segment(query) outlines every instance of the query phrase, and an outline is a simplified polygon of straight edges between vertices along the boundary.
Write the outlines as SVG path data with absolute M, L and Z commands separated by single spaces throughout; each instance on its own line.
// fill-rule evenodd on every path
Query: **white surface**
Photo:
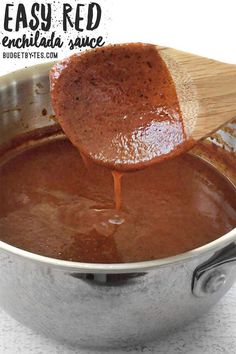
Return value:
M 227 354 L 236 354 L 236 284 L 221 301 L 207 314 L 195 322 L 173 334 L 155 343 L 151 343 L 135 348 L 128 348 L 122 351 L 119 350 L 106 352 L 108 353 L 119 354 L 123 353 L 136 354 L 140 353 L 169 354 L 218 354 L 222 353 Z M 18 323 L 0 310 L 0 353 L 3 354 L 101 354 L 104 352 L 68 348 L 67 346 L 54 342 L 35 333 Z
M 171 47 L 227 62 L 236 64 L 236 53 L 235 26 L 236 4 L 236 0 L 150 0 L 146 1 L 140 0 L 96 0 L 102 7 L 102 17 L 100 27 L 93 32 L 93 36 L 103 35 L 107 44 L 109 43 L 128 42 L 144 42 L 157 44 Z M 75 38 L 78 34 L 74 29 L 65 34 L 61 29 L 61 18 L 62 16 L 61 3 L 66 2 L 74 6 L 79 1 L 75 0 L 59 1 L 61 0 L 48 0 L 45 2 L 53 4 L 53 27 L 65 42 L 64 46 L 60 49 L 51 50 L 59 53 L 59 59 L 70 55 L 74 52 L 68 49 L 67 42 L 68 38 Z M 0 45 L 0 76 L 20 68 L 21 68 L 50 60 L 42 59 L 2 59 L 3 47 Z M 30 33 L 27 28 L 22 30 L 17 34 L 3 31 L 3 25 L 5 4 L 10 2 L 7 0 L 1 0 L 0 23 L 0 40 L 2 35 L 8 35 L 14 38 L 17 36 Z M 21 3 L 27 4 L 26 8 L 29 14 L 32 3 L 32 0 L 14 0 L 14 7 L 10 13 L 14 17 L 17 5 Z M 45 49 L 30 48 L 32 49 L 17 50 L 13 49 L 9 51 L 28 51 L 34 52 L 39 51 L 49 51 Z M 85 0 L 81 2 L 87 4 L 91 0 Z M 85 30 L 82 35 L 90 34 Z M 9 50 L 5 48 L 5 52 Z

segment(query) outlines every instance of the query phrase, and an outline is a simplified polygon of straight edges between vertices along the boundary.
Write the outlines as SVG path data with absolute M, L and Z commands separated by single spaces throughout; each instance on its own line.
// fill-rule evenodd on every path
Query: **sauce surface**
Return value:
M 199 159 L 188 154 L 183 155 L 137 172 L 122 176 L 122 209 L 116 212 L 113 197 L 113 177 L 108 169 L 91 163 L 87 169 L 77 149 L 66 139 L 49 142 L 29 149 L 0 164 L 0 185 L 2 186 L 0 196 L 0 239 L 22 249 L 46 256 L 67 260 L 96 263 L 114 263 L 150 260 L 175 255 L 208 243 L 236 227 L 236 192 L 232 185 L 213 168 Z
M 116 170 L 127 170 L 138 169 L 177 154 L 188 148 L 189 142 L 186 137 L 175 87 L 167 67 L 154 45 L 136 43 L 138 44 L 113 45 L 86 52 L 78 55 L 74 55 L 55 65 L 51 72 L 51 90 L 52 102 L 58 121 L 69 139 L 84 154 L 97 163 L 105 165 Z

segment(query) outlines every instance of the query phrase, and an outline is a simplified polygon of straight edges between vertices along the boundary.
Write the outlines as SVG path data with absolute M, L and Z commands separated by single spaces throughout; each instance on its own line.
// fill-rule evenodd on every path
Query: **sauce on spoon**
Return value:
M 167 66 L 158 53 L 154 45 L 136 43 L 108 46 L 73 56 L 55 65 L 51 72 L 51 89 L 52 101 L 56 116 L 62 128 L 71 141 L 83 154 L 99 164 L 104 165 L 114 170 L 137 170 L 164 159 L 178 154 L 188 147 L 189 142 L 186 136 L 175 87 Z

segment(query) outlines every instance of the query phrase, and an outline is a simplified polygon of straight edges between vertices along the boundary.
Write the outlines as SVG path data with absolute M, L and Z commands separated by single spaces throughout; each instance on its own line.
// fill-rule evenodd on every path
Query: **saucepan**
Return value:
M 27 252 L 0 241 L 0 306 L 17 320 L 36 331 L 61 341 L 80 346 L 97 348 L 125 346 L 155 339 L 189 322 L 207 311 L 229 290 L 236 278 L 236 228 L 213 242 L 183 254 L 158 260 L 123 264 L 95 264 L 72 262 L 49 258 Z M 31 67 L 5 76 L 0 79 L 0 151 L 4 151 L 11 146 L 13 141 L 17 144 L 17 137 L 23 134 L 27 137 L 30 132 L 36 129 L 48 129 L 48 139 L 60 129 L 53 119 L 53 113 L 50 103 L 48 72 L 53 63 L 48 63 L 43 65 Z M 232 183 L 236 183 L 236 169 L 226 167 L 226 159 L 235 158 L 236 144 L 236 123 L 232 122 L 213 136 L 196 147 L 191 153 L 197 154 L 217 167 Z M 223 158 L 209 152 L 206 145 L 217 146 L 216 151 L 224 150 Z

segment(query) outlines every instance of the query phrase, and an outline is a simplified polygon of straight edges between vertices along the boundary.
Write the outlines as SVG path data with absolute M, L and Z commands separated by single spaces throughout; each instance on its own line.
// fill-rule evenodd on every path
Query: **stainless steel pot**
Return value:
M 34 329 L 56 339 L 88 347 L 112 347 L 123 346 L 155 339 L 161 335 L 192 320 L 204 313 L 224 295 L 232 285 L 236 277 L 236 228 L 214 242 L 184 254 L 159 260 L 127 264 L 90 264 L 70 262 L 47 258 L 18 249 L 0 241 L 0 305 L 17 320 Z M 0 149 L 17 136 L 45 126 L 55 126 L 55 122 L 48 117 L 51 113 L 48 76 L 48 71 L 52 63 L 12 73 L 0 79 Z M 220 140 L 212 139 L 215 144 L 227 143 L 227 148 L 236 149 L 236 125 L 232 123 L 229 130 L 217 132 Z M 232 179 L 232 173 L 227 176 Z

